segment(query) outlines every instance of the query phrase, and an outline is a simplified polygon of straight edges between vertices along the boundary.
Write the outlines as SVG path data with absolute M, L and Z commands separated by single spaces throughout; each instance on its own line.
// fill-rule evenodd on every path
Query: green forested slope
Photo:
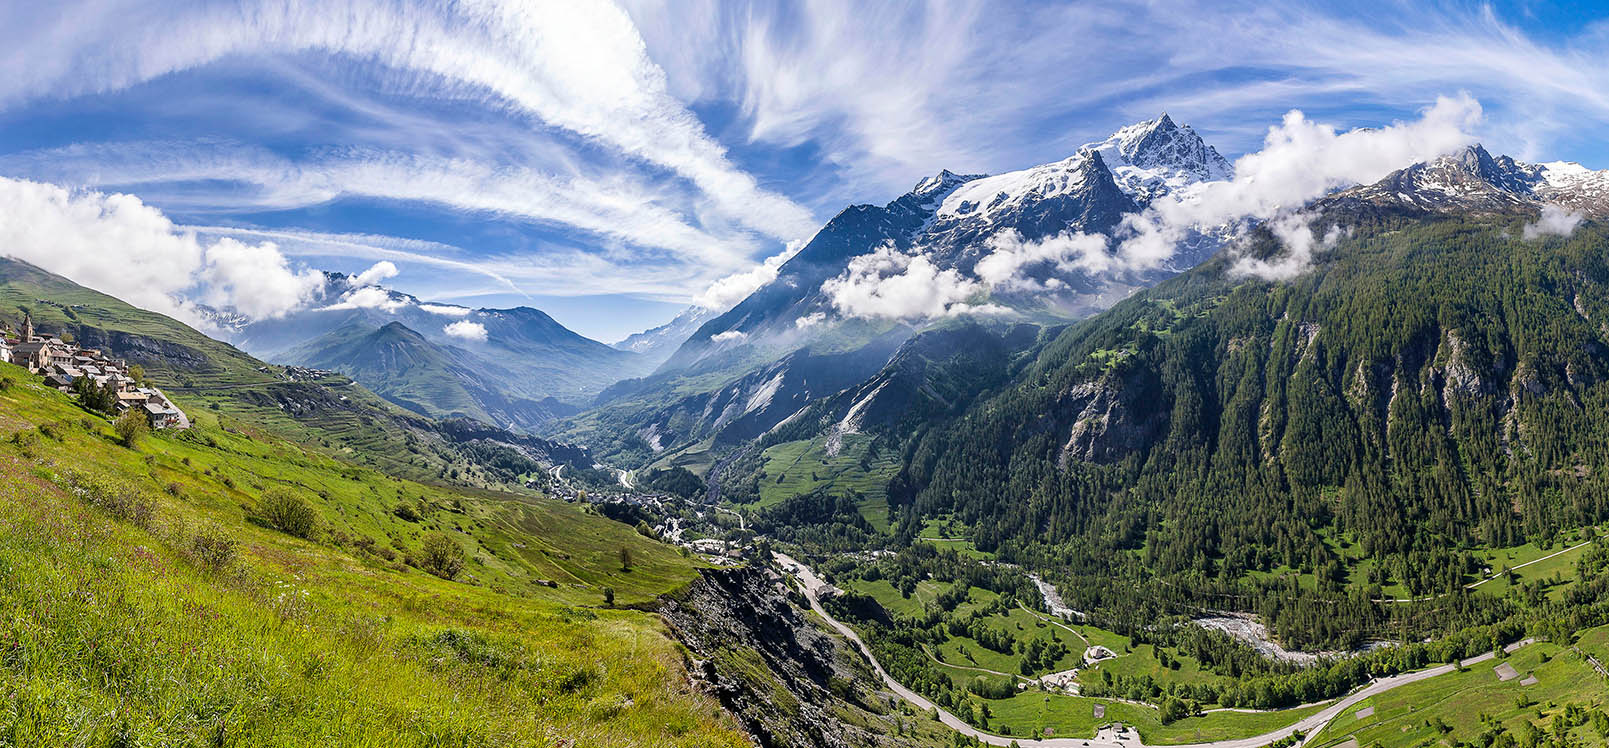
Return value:
M 1310 271 L 1289 281 L 1269 282 L 1228 273 L 1228 258 L 1217 259 L 1063 332 L 1014 382 L 957 420 L 916 440 L 890 494 L 909 518 L 950 513 L 969 524 L 979 547 L 1061 568 L 1086 607 L 1113 603 L 1119 587 L 1162 582 L 1199 606 L 1274 605 L 1249 589 L 1253 579 L 1266 589 L 1292 588 L 1299 573 L 1312 582 L 1302 595 L 1332 602 L 1274 616 L 1296 643 L 1344 643 L 1377 634 L 1384 612 L 1367 600 L 1394 586 L 1420 597 L 1456 591 L 1484 571 L 1473 548 L 1515 545 L 1609 518 L 1609 408 L 1609 236 L 1589 223 L 1569 238 L 1521 242 L 1516 219 L 1385 219 L 1364 223 Z M 1276 251 L 1266 235 L 1260 251 Z

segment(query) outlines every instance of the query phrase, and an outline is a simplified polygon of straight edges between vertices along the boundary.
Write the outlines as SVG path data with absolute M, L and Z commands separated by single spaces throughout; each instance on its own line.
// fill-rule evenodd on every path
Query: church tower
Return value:
M 34 328 L 31 319 L 31 314 L 25 312 L 21 334 L 21 342 L 26 343 L 32 341 L 34 337 Z

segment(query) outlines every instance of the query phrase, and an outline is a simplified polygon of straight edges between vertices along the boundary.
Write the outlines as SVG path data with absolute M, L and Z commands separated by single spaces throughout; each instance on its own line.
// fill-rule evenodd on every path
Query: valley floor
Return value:
M 1357 733 L 1374 739 L 1371 745 L 1413 744 L 1434 725 L 1426 718 L 1423 728 L 1410 724 L 1449 702 L 1455 707 L 1448 718 L 1456 724 L 1434 723 L 1436 733 L 1502 723 L 1531 725 L 1522 715 L 1539 700 L 1547 700 L 1548 708 L 1534 710 L 1539 718 L 1547 711 L 1560 711 L 1560 697 L 1585 697 L 1589 706 L 1602 709 L 1609 696 L 1600 673 L 1588 670 L 1587 653 L 1576 646 L 1573 657 L 1560 657 L 1560 646 L 1526 639 L 1503 648 L 1503 660 L 1494 668 L 1490 663 L 1498 653 L 1487 653 L 1449 664 L 1377 679 L 1336 701 L 1277 711 L 1216 710 L 1164 726 L 1157 722 L 1154 708 L 1108 699 L 1092 699 L 1029 691 L 999 703 L 992 710 L 1011 724 L 1037 726 L 1031 744 L 1051 748 L 1145 748 L 1149 746 L 1173 746 L 1177 748 L 1255 748 L 1284 741 L 1323 746 L 1343 745 Z M 856 632 L 822 607 L 819 595 L 827 585 L 807 564 L 777 553 L 778 564 L 794 577 L 816 616 L 850 642 L 870 661 L 876 673 L 894 693 L 962 735 L 992 745 L 1014 745 L 1020 738 L 983 731 L 895 681 Z M 1609 649 L 1609 626 L 1591 631 L 1581 642 L 1589 649 Z M 1379 736 L 1382 726 L 1403 723 L 1399 735 L 1417 738 L 1411 741 Z M 1473 707 L 1503 702 L 1494 716 L 1486 711 L 1470 712 Z M 1535 671 L 1542 663 L 1553 663 L 1522 681 L 1514 673 Z M 1550 685 L 1538 686 L 1544 674 Z

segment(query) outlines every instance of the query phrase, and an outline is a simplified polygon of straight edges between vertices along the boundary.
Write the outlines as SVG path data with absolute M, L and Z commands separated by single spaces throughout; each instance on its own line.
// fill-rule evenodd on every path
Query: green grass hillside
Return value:
M 109 424 L 11 365 L 0 369 L 0 746 L 123 745 L 746 746 L 729 717 L 689 682 L 681 651 L 653 615 L 605 605 L 606 587 L 613 588 L 616 606 L 643 602 L 683 586 L 697 574 L 693 562 L 624 526 L 552 500 L 426 486 L 341 462 L 225 415 L 206 414 L 192 431 L 151 434 L 131 448 L 117 441 Z M 263 509 L 271 495 L 297 496 L 312 508 L 316 521 L 306 539 L 272 529 Z M 431 538 L 445 537 L 464 554 L 453 582 L 421 570 Z

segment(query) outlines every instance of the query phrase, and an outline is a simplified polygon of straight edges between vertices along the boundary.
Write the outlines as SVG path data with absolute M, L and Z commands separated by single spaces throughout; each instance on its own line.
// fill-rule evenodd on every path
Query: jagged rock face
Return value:
M 1072 230 L 1087 233 L 1105 233 L 1115 228 L 1124 215 L 1137 211 L 1140 206 L 1117 185 L 1099 152 L 1081 152 L 1066 160 L 1026 170 L 973 180 L 957 186 L 937 205 L 925 230 L 912 240 L 944 267 L 957 267 L 967 270 L 982 256 L 985 241 L 1002 231 L 1013 230 L 1032 241 Z
M 147 366 L 156 365 L 177 370 L 203 373 L 216 368 L 202 353 L 181 344 L 120 331 L 109 331 L 86 325 L 77 325 L 72 332 L 79 345 L 86 348 L 100 349 L 116 357 L 123 358 L 131 363 Z
M 1055 416 L 1063 421 L 1073 413 L 1067 439 L 1057 462 L 1063 468 L 1072 460 L 1101 463 L 1115 462 L 1132 453 L 1148 449 L 1167 424 L 1167 411 L 1154 406 L 1163 392 L 1151 372 L 1135 369 L 1122 376 L 1110 376 L 1077 385 L 1064 395 L 1056 405 Z
M 678 639 L 700 658 L 690 669 L 695 677 L 740 720 L 761 747 L 808 746 L 843 748 L 898 745 L 894 737 L 839 720 L 836 709 L 860 707 L 837 696 L 829 685 L 833 679 L 853 683 L 860 675 L 845 665 L 853 655 L 839 647 L 836 640 L 814 626 L 786 596 L 781 577 L 771 570 L 746 567 L 708 570 L 683 593 L 663 600 L 659 611 Z M 753 663 L 757 658 L 764 668 L 740 667 L 737 663 Z
M 1099 152 L 1113 173 L 1117 184 L 1143 204 L 1192 183 L 1230 179 L 1233 175 L 1233 166 L 1188 125 L 1179 126 L 1164 112 L 1157 119 L 1125 127 L 1103 142 L 1087 144 L 1081 150 Z

